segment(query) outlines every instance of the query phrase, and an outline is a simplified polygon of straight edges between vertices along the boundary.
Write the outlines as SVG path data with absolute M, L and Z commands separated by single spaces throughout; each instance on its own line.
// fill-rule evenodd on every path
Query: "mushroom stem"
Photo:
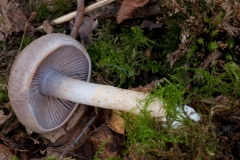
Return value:
M 144 100 L 148 94 L 143 93 L 124 89 L 120 89 L 115 87 L 104 85 L 95 84 L 82 81 L 70 78 L 63 75 L 53 69 L 47 69 L 41 74 L 40 79 L 39 90 L 42 94 L 75 102 L 93 106 L 109 109 L 127 111 L 132 111 L 136 114 L 140 113 L 140 108 L 135 106 L 139 105 L 138 104 L 138 100 Z M 157 98 L 148 106 L 148 110 L 151 111 L 151 115 L 155 117 L 165 117 L 165 111 L 162 102 Z

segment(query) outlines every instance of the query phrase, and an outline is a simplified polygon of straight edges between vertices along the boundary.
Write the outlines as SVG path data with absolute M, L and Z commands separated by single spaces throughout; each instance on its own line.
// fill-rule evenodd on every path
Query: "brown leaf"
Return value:
M 220 104 L 225 105 L 227 105 L 230 101 L 227 97 L 223 95 L 220 95 L 216 97 L 215 100 L 217 102 Z
M 5 7 L 6 8 L 8 4 L 8 0 L 1 0 L 0 3 L 0 7 Z
M 221 55 L 222 53 L 217 50 L 215 51 L 208 55 L 208 56 L 201 65 L 201 67 L 202 69 L 206 69 L 209 65 L 214 63 Z
M 149 20 L 145 20 L 141 23 L 140 27 L 143 28 L 149 28 L 149 30 L 152 30 L 154 28 L 161 28 L 163 24 L 162 23 L 158 23 L 156 24 Z
M 112 129 L 114 131 L 120 134 L 124 134 L 125 132 L 124 123 L 124 119 L 118 115 L 122 114 L 121 113 L 120 111 L 115 110 L 113 111 L 112 112 L 110 119 L 108 123 L 108 127 Z
M 9 160 L 13 159 L 14 156 L 11 152 L 9 148 L 2 144 L 0 144 L 0 159 L 3 160 Z
M 99 159 L 100 159 L 104 160 L 110 158 L 116 158 L 119 154 L 118 152 L 120 151 L 122 143 L 122 135 L 116 134 L 115 132 L 115 134 L 109 129 L 107 125 L 105 125 L 95 131 L 89 139 L 89 141 L 92 145 L 94 151 L 98 151 L 103 143 L 107 143 L 103 146 L 104 148 L 101 153 L 96 157 Z M 85 152 L 84 156 L 86 154 Z
M 167 59 L 170 63 L 170 67 L 172 68 L 175 62 L 176 61 L 181 57 L 185 55 L 187 53 L 187 49 L 182 49 L 184 50 L 179 49 L 175 51 L 171 53 L 170 52 L 167 56 Z
M 8 119 L 12 116 L 11 112 L 9 115 L 4 115 L 4 113 L 1 109 L 0 112 L 0 126 Z
M 84 20 L 83 18 L 82 24 L 79 30 L 79 33 L 81 38 L 85 43 L 89 43 L 91 38 L 93 37 L 93 35 L 92 31 L 98 28 L 98 23 L 97 19 L 95 20 L 91 17 L 86 16 L 85 18 L 84 16 Z
M 33 11 L 35 12 L 32 12 L 29 18 L 30 23 L 32 21 L 36 18 L 37 15 L 37 12 Z
M 1 32 L 0 33 L 0 41 L 5 42 L 6 40 L 5 34 Z
M 47 33 L 49 34 L 53 32 L 53 28 L 50 24 L 48 20 L 44 20 L 46 21 L 43 21 L 43 30 Z
M 132 18 L 135 10 L 139 7 L 141 7 L 145 5 L 150 1 L 148 0 L 124 0 L 122 4 L 118 13 L 117 14 L 117 23 L 120 23 L 127 19 Z
M 16 32 L 25 31 L 27 35 L 32 36 L 33 36 L 34 31 L 34 27 L 29 23 L 27 18 L 24 13 L 20 12 L 18 13 L 13 10 L 9 10 L 11 9 L 7 10 L 4 10 L 3 13 L 4 13 L 3 16 L 5 21 L 6 27 L 5 29 L 7 33 L 11 35 L 12 32 Z

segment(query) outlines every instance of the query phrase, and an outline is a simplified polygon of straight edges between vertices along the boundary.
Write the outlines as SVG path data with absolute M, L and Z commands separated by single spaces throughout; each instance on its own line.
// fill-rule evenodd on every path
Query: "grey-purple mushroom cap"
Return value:
M 46 68 L 51 68 L 68 77 L 84 81 L 89 81 L 91 70 L 91 64 L 89 56 L 83 46 L 77 41 L 71 37 L 63 34 L 53 33 L 55 34 L 48 34 L 34 41 L 25 48 L 17 57 L 12 67 L 8 84 L 8 93 L 11 104 L 16 115 L 22 124 L 32 131 L 39 133 L 49 132 L 57 129 L 64 125 L 72 115 L 79 104 L 69 101 L 47 96 L 40 93 L 38 89 L 39 76 Z

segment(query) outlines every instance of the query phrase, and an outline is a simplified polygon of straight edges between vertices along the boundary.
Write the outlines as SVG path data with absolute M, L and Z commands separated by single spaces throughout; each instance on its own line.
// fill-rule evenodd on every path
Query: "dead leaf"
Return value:
M 142 86 L 140 85 L 139 87 L 135 88 L 128 88 L 131 90 L 138 91 L 136 92 L 150 93 L 152 90 L 153 92 L 153 90 L 159 83 L 163 83 L 164 80 L 163 79 L 159 79 L 161 80 L 157 80 L 152 82 L 151 83 L 144 86 Z
M 118 13 L 117 14 L 117 23 L 120 23 L 127 19 L 132 18 L 135 10 L 139 7 L 141 7 L 145 5 L 150 1 L 148 0 L 124 0 L 122 4 Z
M 227 105 L 230 101 L 226 96 L 222 95 L 218 96 L 215 98 L 215 101 L 223 105 Z
M 202 69 L 206 69 L 210 64 L 214 65 L 212 64 L 223 54 L 217 50 L 215 50 L 215 51 L 208 55 L 208 56 L 205 60 L 204 58 L 204 62 L 200 65 Z
M 36 18 L 37 15 L 37 12 L 33 11 L 35 12 L 32 12 L 29 18 L 30 23 L 32 21 Z
M 5 34 L 1 32 L 0 33 L 0 41 L 5 42 L 6 41 Z
M 8 4 L 8 0 L 1 0 L 0 3 L 0 7 L 5 7 L 6 8 Z
M 167 57 L 167 59 L 170 63 L 170 67 L 172 68 L 175 62 L 176 61 L 187 53 L 188 50 L 186 48 L 184 49 L 179 49 L 173 52 L 168 54 Z
M 11 113 L 8 115 L 4 115 L 4 114 L 3 110 L 0 110 L 0 126 L 8 119 L 12 116 L 12 113 Z
M 10 35 L 13 33 L 11 32 L 17 32 L 24 31 L 25 29 L 26 34 L 32 37 L 34 32 L 34 27 L 29 23 L 27 18 L 23 12 L 16 12 L 13 10 L 9 9 L 7 10 L 3 9 L 3 15 L 5 23 L 4 27 L 0 30 L 1 31 Z M 26 24 L 26 28 L 25 26 Z
M 124 119 L 120 116 L 118 116 L 122 113 L 121 112 L 117 110 L 113 110 L 111 114 L 111 115 L 110 119 L 108 123 L 108 127 L 112 129 L 114 131 L 120 134 L 124 134 L 125 132 L 124 123 Z
M 3 160 L 10 160 L 14 158 L 14 155 L 12 154 L 10 149 L 4 145 L 2 144 L 0 144 L 0 159 Z
M 88 44 L 90 41 L 90 40 L 93 36 L 93 35 L 92 31 L 98 28 L 98 21 L 96 18 L 95 20 L 91 17 L 88 16 L 84 17 L 84 18 L 82 22 L 82 24 L 79 30 L 79 33 L 81 38 L 84 42 Z
M 46 21 L 43 21 L 43 30 L 47 33 L 49 34 L 53 32 L 53 28 L 50 24 L 48 20 L 44 20 Z
M 93 152 L 94 151 L 98 151 L 103 143 L 107 143 L 102 147 L 104 148 L 100 154 L 98 154 L 97 158 L 100 159 L 104 160 L 110 158 L 116 158 L 119 154 L 118 152 L 120 151 L 122 144 L 123 138 L 122 140 L 122 135 L 120 135 L 116 133 L 115 134 L 111 131 L 107 125 L 105 125 L 95 131 L 89 139 L 89 143 L 91 144 Z M 87 156 L 85 152 L 84 155 L 85 156 L 88 158 L 92 158 L 93 157 L 88 157 L 88 154 Z
M 149 28 L 149 30 L 152 30 L 154 28 L 162 28 L 163 23 L 162 25 L 162 23 L 158 23 L 156 24 L 149 20 L 145 20 L 141 23 L 140 27 L 143 28 Z

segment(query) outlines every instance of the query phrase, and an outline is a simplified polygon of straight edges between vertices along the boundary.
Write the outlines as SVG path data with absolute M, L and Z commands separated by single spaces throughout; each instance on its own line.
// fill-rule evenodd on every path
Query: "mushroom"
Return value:
M 144 93 L 122 89 L 106 85 L 93 84 L 88 82 L 90 78 L 91 68 L 91 64 L 90 59 L 85 49 L 78 41 L 67 35 L 56 33 L 48 34 L 34 41 L 23 50 L 17 57 L 11 69 L 8 89 L 10 102 L 16 115 L 22 124 L 23 124 L 29 129 L 37 133 L 46 133 L 57 129 L 64 125 L 74 113 L 79 103 L 87 105 L 117 110 L 128 111 L 133 110 L 135 107 L 134 113 L 138 114 L 140 110 L 137 106 L 139 100 L 143 100 L 149 95 Z M 159 99 L 154 99 L 152 103 L 148 106 L 148 110 L 151 111 L 151 115 L 155 117 L 165 117 L 165 112 L 162 103 Z

